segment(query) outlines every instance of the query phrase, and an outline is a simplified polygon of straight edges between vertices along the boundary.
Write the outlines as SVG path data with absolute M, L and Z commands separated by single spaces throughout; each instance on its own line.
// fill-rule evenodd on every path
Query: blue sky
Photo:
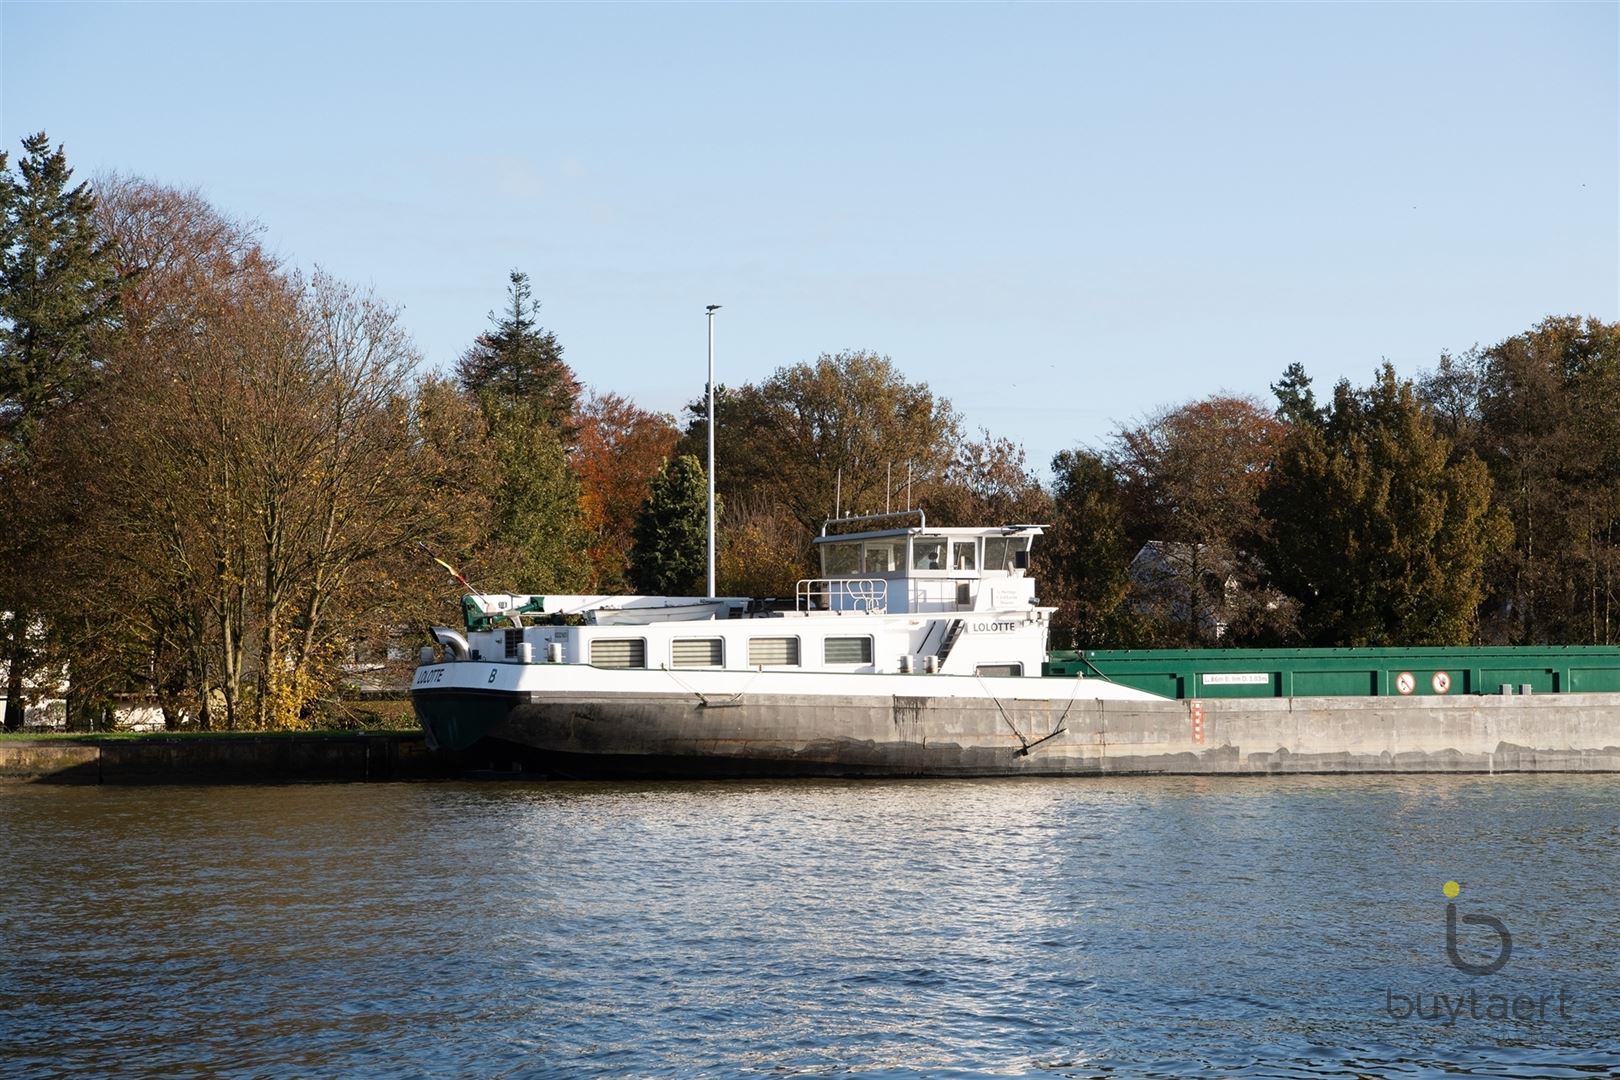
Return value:
M 583 381 L 669 412 L 702 393 L 707 355 L 703 305 L 716 302 L 720 382 L 758 381 L 780 366 L 846 348 L 874 349 L 955 402 L 967 424 L 1019 440 L 1040 469 L 1058 449 L 1100 442 L 1117 423 L 1221 390 L 1262 395 L 1289 362 L 1302 361 L 1323 390 L 1342 375 L 1364 384 L 1384 358 L 1410 376 L 1452 352 L 1517 333 L 1550 314 L 1620 315 L 1620 4 L 791 5 L 115 5 L 0 5 L 0 134 L 8 149 L 36 129 L 63 143 L 81 176 L 114 169 L 200 190 L 224 211 L 262 223 L 269 246 L 294 266 L 322 266 L 395 302 L 428 364 L 450 365 L 502 303 L 508 270 L 524 269 Z

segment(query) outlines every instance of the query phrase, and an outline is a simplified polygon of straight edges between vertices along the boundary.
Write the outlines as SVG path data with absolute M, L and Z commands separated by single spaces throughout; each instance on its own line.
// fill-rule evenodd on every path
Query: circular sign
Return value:
M 1436 694 L 1444 694 L 1448 693 L 1451 683 L 1448 672 L 1441 671 L 1435 672 L 1432 678 L 1432 685 Z
M 1411 672 L 1402 672 L 1398 674 L 1396 681 L 1396 687 L 1399 693 L 1403 695 L 1410 695 L 1415 689 L 1415 678 Z

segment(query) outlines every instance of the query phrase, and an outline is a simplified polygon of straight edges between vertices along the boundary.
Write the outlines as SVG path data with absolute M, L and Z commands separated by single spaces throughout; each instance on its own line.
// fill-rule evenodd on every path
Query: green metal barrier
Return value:
M 1044 675 L 1099 677 L 1175 699 L 1272 697 L 1403 696 L 1520 693 L 1620 693 L 1620 647 L 1601 646 L 1552 647 L 1122 650 L 1059 651 L 1051 653 L 1043 669 Z

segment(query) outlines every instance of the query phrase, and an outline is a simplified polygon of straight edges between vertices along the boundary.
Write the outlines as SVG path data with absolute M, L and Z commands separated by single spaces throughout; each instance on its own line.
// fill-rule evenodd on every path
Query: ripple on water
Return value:
M 864 1072 L 876 1076 L 1049 1074 L 1079 1076 L 1595 1076 L 1620 1067 L 1612 902 L 1620 869 L 1619 780 L 1600 777 L 1350 777 L 1329 779 L 690 784 L 430 785 L 151 789 L 0 788 L 0 1075 L 357 1076 Z M 1446 963 L 1441 882 L 1462 881 L 1459 909 L 1501 917 L 1514 933 L 1513 962 L 1496 976 L 1469 979 Z M 1448 1022 L 1391 1016 L 1392 995 L 1488 993 L 1567 995 L 1567 1015 L 1533 1023 L 1462 1015 Z

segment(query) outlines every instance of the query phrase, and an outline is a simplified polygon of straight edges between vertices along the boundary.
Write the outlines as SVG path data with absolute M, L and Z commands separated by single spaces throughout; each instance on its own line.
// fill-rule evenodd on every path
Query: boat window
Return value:
M 1017 677 L 1023 674 L 1023 663 L 1006 663 L 1004 664 L 981 664 L 976 666 L 975 675 L 982 677 Z
M 937 537 L 918 537 L 913 542 L 913 555 L 912 568 L 920 570 L 937 570 L 945 568 L 945 539 Z
M 864 546 L 864 560 L 863 572 L 867 574 L 880 574 L 898 571 L 904 569 L 905 551 L 905 541 L 879 541 L 867 542 Z
M 859 637 L 828 637 L 824 643 L 824 662 L 828 664 L 868 664 L 872 662 L 872 638 L 867 636 Z
M 748 646 L 748 666 L 753 667 L 778 666 L 796 666 L 800 665 L 799 640 L 795 637 L 758 637 L 749 639 Z
M 723 665 L 723 644 L 721 638 L 676 638 L 672 644 L 672 665 L 676 668 L 719 667 Z
M 957 541 L 952 544 L 952 570 L 976 570 L 976 541 Z
M 592 641 L 590 647 L 590 662 L 593 666 L 615 668 L 646 668 L 646 645 L 644 640 L 639 638 L 629 639 L 606 638 Z
M 986 538 L 984 542 L 984 569 L 989 570 L 1013 570 L 1016 564 L 1018 552 L 1028 552 L 1031 538 L 1025 536 Z
M 860 545 L 856 543 L 839 543 L 822 545 L 822 558 L 823 576 L 830 578 L 856 576 L 860 571 Z

